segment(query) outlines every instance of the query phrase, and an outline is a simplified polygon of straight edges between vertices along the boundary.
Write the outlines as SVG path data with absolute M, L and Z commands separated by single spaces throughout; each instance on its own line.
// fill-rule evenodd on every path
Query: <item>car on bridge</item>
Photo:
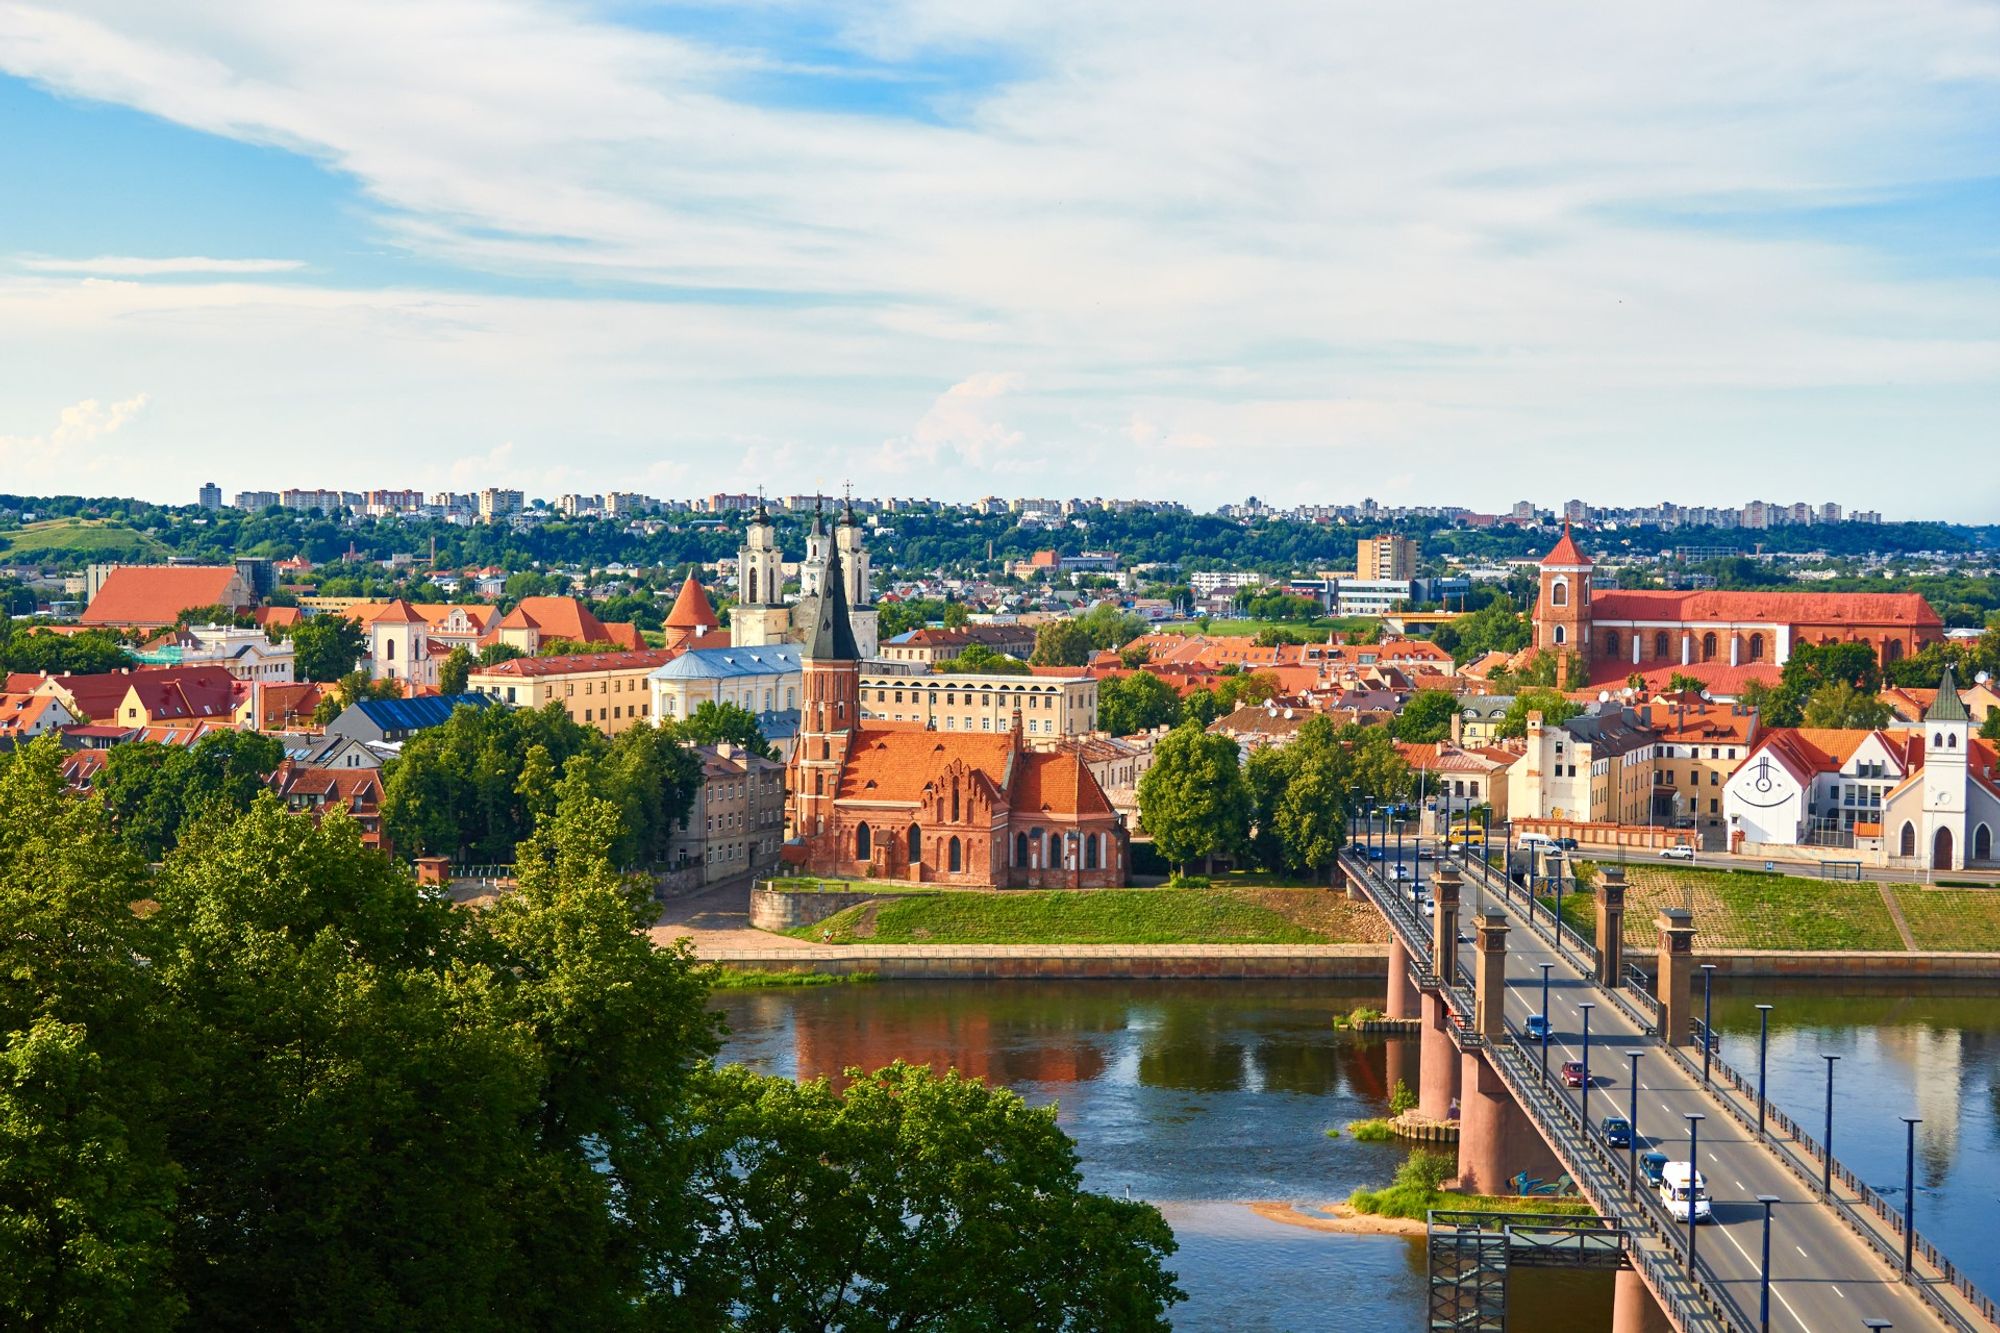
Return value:
M 1549 1022 L 1545 1015 L 1539 1013 L 1529 1014 L 1526 1023 L 1525 1032 L 1528 1039 L 1532 1041 L 1543 1041 L 1551 1036 L 1551 1030 Z
M 1584 1087 L 1584 1069 L 1582 1063 L 1576 1060 L 1563 1061 L 1561 1068 L 1561 1076 L 1565 1087 Z
M 1691 861 L 1695 859 L 1696 853 L 1692 845 L 1686 844 L 1678 844 L 1663 849 L 1659 854 L 1661 858 Z
M 1600 1123 L 1600 1131 L 1608 1146 L 1615 1148 L 1627 1148 L 1631 1146 L 1631 1125 L 1625 1117 L 1614 1115 L 1606 1115 Z
M 1642 1153 L 1638 1159 L 1639 1168 L 1649 1187 L 1657 1189 L 1660 1185 L 1665 1168 L 1669 1160 L 1665 1153 L 1655 1150 Z
M 1696 1223 L 1712 1220 L 1711 1203 L 1705 1179 L 1689 1162 L 1670 1161 L 1663 1167 L 1659 1190 L 1659 1194 L 1671 1217 L 1685 1223 L 1691 1216 Z
M 1411 868 L 1400 863 L 1390 868 L 1390 880 L 1400 882 L 1413 879 L 1413 872 Z

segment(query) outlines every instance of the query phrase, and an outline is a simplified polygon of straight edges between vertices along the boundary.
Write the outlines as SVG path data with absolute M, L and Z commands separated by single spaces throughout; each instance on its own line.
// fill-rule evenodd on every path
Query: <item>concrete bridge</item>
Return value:
M 1597 890 L 1597 938 L 1585 941 L 1498 872 L 1477 859 L 1437 868 L 1430 886 L 1435 915 L 1426 920 L 1407 881 L 1391 879 L 1358 848 L 1340 862 L 1350 896 L 1372 902 L 1393 927 L 1386 1013 L 1421 1020 L 1416 1085 L 1423 1115 L 1459 1121 L 1458 1166 L 1463 1189 L 1509 1195 L 1520 1172 L 1549 1181 L 1566 1174 L 1593 1208 L 1625 1229 L 1628 1267 L 1617 1275 L 1613 1333 L 1662 1329 L 1725 1333 L 1861 1330 L 1877 1319 L 1898 1330 L 2000 1331 L 2000 1311 L 1921 1236 L 1911 1237 L 1911 1268 L 1905 1274 L 1902 1218 L 1770 1102 L 1760 1109 L 1754 1087 L 1712 1056 L 1705 1076 L 1692 1001 L 1694 921 L 1678 908 L 1661 913 L 1653 990 L 1634 989 L 1623 962 L 1623 871 L 1610 867 Z M 1636 1166 L 1647 1148 L 1697 1163 L 1709 1186 L 1715 1220 L 1694 1230 L 1672 1218 Z M 1610 1114 L 1634 1120 L 1633 1146 L 1610 1148 L 1597 1127 Z M 1559 1078 L 1562 1061 L 1588 1059 L 1587 1086 L 1571 1090 Z M 1545 1012 L 1552 1030 L 1546 1041 L 1526 1037 L 1528 1016 Z M 1758 1196 L 1772 1196 L 1770 1257 L 1763 1258 L 1765 1209 Z

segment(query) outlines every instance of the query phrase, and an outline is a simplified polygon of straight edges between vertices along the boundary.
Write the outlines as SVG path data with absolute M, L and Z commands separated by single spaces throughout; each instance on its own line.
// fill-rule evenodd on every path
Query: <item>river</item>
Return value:
M 1418 1329 L 1423 1325 L 1425 1261 L 1420 1239 L 1327 1234 L 1263 1219 L 1245 1205 L 1262 1199 L 1318 1206 L 1389 1178 L 1406 1149 L 1325 1137 L 1325 1129 L 1385 1112 L 1392 1068 L 1414 1070 L 1414 1038 L 1370 1038 L 1334 1032 L 1331 1016 L 1379 1000 L 1379 984 L 1202 982 L 895 982 L 867 985 L 721 992 L 715 1002 L 732 1029 L 721 1058 L 774 1074 L 803 1078 L 903 1059 L 957 1069 L 1018 1090 L 1033 1104 L 1056 1102 L 1060 1124 L 1076 1139 L 1090 1187 L 1149 1200 L 1163 1209 L 1181 1246 L 1171 1263 L 1190 1299 L 1174 1309 L 1178 1330 Z M 1999 1204 L 2000 996 L 1927 987 L 1923 998 L 1791 984 L 1740 982 L 1716 993 L 1716 1023 L 1726 1059 L 1747 1073 L 1756 1067 L 1757 1001 L 1772 1002 L 1771 1095 L 1816 1132 L 1824 1099 L 1824 1053 L 1837 1053 L 1835 1151 L 1893 1199 L 1901 1199 L 1903 1114 L 1920 1114 L 1918 1224 L 1988 1291 L 2000 1290 L 2000 1248 L 1987 1244 Z M 1585 1333 L 1609 1326 L 1609 1277 L 1517 1271 L 1509 1291 L 1513 1326 L 1553 1333 Z

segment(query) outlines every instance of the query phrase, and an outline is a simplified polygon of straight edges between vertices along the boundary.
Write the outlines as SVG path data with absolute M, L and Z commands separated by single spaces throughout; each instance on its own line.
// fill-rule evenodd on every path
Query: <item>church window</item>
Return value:
M 955 784 L 951 792 L 951 812 L 950 817 L 952 822 L 959 822 L 961 813 L 960 806 L 960 792 Z
M 1666 659 L 1669 654 L 1669 635 L 1664 631 L 1657 631 L 1654 637 L 1654 649 L 1653 656 L 1657 659 Z
M 830 760 L 830 741 L 822 739 L 820 747 L 821 751 L 821 760 Z
M 1019 866 L 1025 866 L 1029 864 L 1029 844 L 1027 832 L 1023 831 L 1015 834 L 1015 846 L 1014 865 Z
M 1566 642 L 1566 628 L 1559 624 L 1553 627 L 1553 639 L 1555 643 L 1560 646 Z
M 1884 651 L 1887 661 L 1894 662 L 1900 660 L 1903 656 L 1903 644 L 1897 640 L 1890 640 L 1885 645 Z
M 815 770 L 813 777 L 813 790 L 815 795 L 823 795 L 823 774 Z
M 1606 632 L 1604 641 L 1605 653 L 1606 657 L 1617 657 L 1620 644 L 1620 636 L 1616 630 Z
M 1038 866 L 1044 864 L 1043 851 L 1043 830 L 1036 828 L 1030 831 L 1029 840 L 1031 863 Z
M 1088 870 L 1094 870 L 1099 868 L 1099 834 L 1093 833 L 1086 836 L 1084 840 L 1084 868 Z
M 1958 736 L 1954 733 L 1949 736 L 1947 740 L 1947 748 L 1954 749 L 1958 748 L 1957 745 Z
M 1900 838 L 1900 855 L 1907 857 L 1914 856 L 1916 852 L 1916 831 L 1912 823 L 1906 822 L 1902 828 Z
M 910 864 L 915 865 L 922 861 L 920 828 L 914 822 L 907 831 L 907 851 Z
M 385 659 L 391 661 L 395 660 L 395 641 L 393 639 L 385 641 Z
M 948 870 L 955 873 L 963 870 L 962 846 L 958 837 L 954 836 L 947 842 Z
M 1558 579 L 1551 585 L 1550 594 L 1551 605 L 1555 607 L 1562 607 L 1568 605 L 1568 589 L 1565 581 Z
M 1762 634 L 1752 634 L 1748 641 L 1748 659 L 1753 662 L 1762 660 L 1764 656 L 1764 638 Z
M 872 857 L 872 841 L 870 827 L 864 823 L 858 826 L 856 833 L 856 859 L 865 861 Z
M 1715 659 L 1717 649 L 1717 636 L 1712 632 L 1704 634 L 1701 643 L 1701 660 L 1708 661 Z

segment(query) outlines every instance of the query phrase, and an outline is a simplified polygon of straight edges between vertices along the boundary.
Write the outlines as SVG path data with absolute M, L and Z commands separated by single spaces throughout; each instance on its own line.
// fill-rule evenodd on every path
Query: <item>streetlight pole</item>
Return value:
M 1760 1026 L 1758 1072 L 1758 1108 L 1757 1139 L 1762 1140 L 1765 1130 L 1766 1104 L 1766 1081 L 1769 1014 L 1774 1006 L 1768 1003 L 1761 1003 L 1756 1006 L 1760 1014 Z
M 1698 1164 L 1698 1124 L 1706 1117 L 1701 1113 L 1683 1113 L 1688 1123 L 1690 1144 L 1687 1210 L 1688 1239 L 1687 1250 L 1689 1274 L 1694 1275 L 1696 1258 L 1696 1229 L 1697 1225 L 1696 1202 L 1698 1197 L 1701 1174 Z
M 1822 1190 L 1824 1195 L 1831 1199 L 1831 1180 L 1833 1112 L 1834 1063 L 1841 1057 L 1835 1054 L 1823 1054 L 1822 1058 L 1826 1061 L 1827 1077 L 1826 1081 L 1824 1133 L 1822 1142 L 1823 1164 Z
M 1703 1059 L 1703 1081 L 1705 1085 L 1710 1081 L 1710 1068 L 1714 1041 L 1712 1027 L 1712 983 L 1717 964 L 1705 963 L 1700 966 L 1704 974 Z
M 1914 1233 L 1913 1220 L 1914 1185 L 1914 1146 L 1916 1126 L 1921 1122 L 1921 1117 L 1903 1116 L 1903 1120 L 1906 1125 L 1906 1175 L 1903 1226 L 1903 1274 L 1906 1280 L 1911 1276 L 1912 1268 Z
M 1878 1318 L 1867 1318 L 1862 1321 L 1864 1329 L 1868 1330 L 1872 1333 L 1880 1333 L 1893 1327 L 1891 1321 Z
M 1760 1333 L 1769 1333 L 1770 1323 L 1770 1288 L 1771 1284 L 1770 1261 L 1773 1205 L 1781 1201 L 1778 1196 L 1767 1194 L 1758 1194 L 1755 1199 L 1763 1208 L 1762 1255 L 1760 1270 L 1760 1306 L 1759 1325 Z
M 1636 1199 L 1637 1194 L 1636 1175 L 1636 1164 L 1638 1133 L 1637 1113 L 1638 1099 L 1638 1064 L 1643 1052 L 1633 1049 L 1626 1054 L 1630 1063 L 1628 1079 L 1628 1191 Z
M 1587 1136 L 1589 1131 L 1588 1114 L 1588 1097 L 1591 1086 L 1590 1065 L 1590 1021 L 1591 1011 L 1595 1006 L 1593 1002 L 1584 1001 L 1579 1003 L 1582 1019 L 1581 1058 L 1581 1076 L 1579 1106 L 1579 1116 L 1582 1127 Z
M 1550 974 L 1553 964 L 1544 962 L 1539 964 L 1542 972 L 1542 1018 L 1541 1063 L 1542 1077 L 1546 1082 L 1549 1038 L 1552 1022 L 1549 1005 L 1549 992 Z

